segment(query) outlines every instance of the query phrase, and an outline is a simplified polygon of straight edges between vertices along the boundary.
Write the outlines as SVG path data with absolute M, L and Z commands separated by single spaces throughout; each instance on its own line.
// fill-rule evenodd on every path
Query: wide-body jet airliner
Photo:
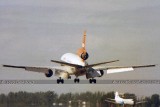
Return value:
M 4 67 L 21 68 L 27 70 L 27 71 L 31 71 L 35 72 L 44 73 L 46 77 L 50 77 L 54 74 L 60 78 L 57 79 L 57 83 L 63 83 L 64 81 L 64 79 L 70 79 L 71 77 L 71 75 L 75 75 L 76 78 L 74 80 L 75 83 L 79 83 L 80 81 L 79 76 L 86 76 L 86 78 L 90 80 L 88 81 L 91 83 L 96 83 L 96 81 L 95 77 L 102 77 L 104 73 L 104 69 L 105 70 L 107 74 L 114 73 L 124 72 L 129 71 L 133 71 L 135 67 L 136 68 L 150 67 L 154 67 L 156 65 L 152 65 L 134 66 L 127 66 L 121 67 L 117 66 L 112 67 L 104 66 L 104 64 L 106 64 L 116 62 L 120 60 L 116 60 L 104 62 L 93 64 L 88 64 L 86 60 L 89 58 L 89 55 L 86 50 L 86 31 L 85 31 L 83 36 L 82 43 L 82 47 L 79 49 L 78 49 L 77 53 L 66 53 L 61 57 L 61 61 L 53 60 L 50 61 L 56 63 L 60 64 L 60 66 L 51 67 L 43 66 L 45 67 L 25 66 L 5 65 L 2 66 Z

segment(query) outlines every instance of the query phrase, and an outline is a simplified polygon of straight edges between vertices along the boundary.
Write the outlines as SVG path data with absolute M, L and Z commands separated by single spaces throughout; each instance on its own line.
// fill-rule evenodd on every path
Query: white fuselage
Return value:
M 115 99 L 116 103 L 121 104 L 135 105 L 134 104 L 134 103 L 133 99 L 124 99 L 118 96 L 116 96 Z
M 86 61 L 85 61 L 78 56 L 78 55 L 71 53 L 68 53 L 64 54 L 61 58 L 62 61 L 72 64 L 80 65 L 81 66 L 85 66 L 86 65 Z
M 62 65 L 64 70 L 65 71 L 67 72 L 61 72 L 58 70 L 56 71 L 58 75 L 62 78 L 67 78 L 69 74 L 70 75 L 74 75 L 78 76 L 76 77 L 81 76 L 86 74 L 86 70 L 84 69 L 80 69 L 73 67 L 65 65 Z M 87 62 L 81 59 L 78 55 L 71 53 L 68 53 L 64 54 L 61 58 L 61 60 L 67 63 L 74 64 L 78 65 L 83 66 L 87 65 Z

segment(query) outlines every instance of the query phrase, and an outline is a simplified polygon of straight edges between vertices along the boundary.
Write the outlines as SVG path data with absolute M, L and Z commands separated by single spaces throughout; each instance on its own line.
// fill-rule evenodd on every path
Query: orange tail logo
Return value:
M 87 60 L 89 56 L 87 52 L 86 51 L 86 31 L 84 31 L 84 33 L 82 41 L 82 46 L 79 50 L 78 48 L 77 55 L 80 56 L 83 60 Z

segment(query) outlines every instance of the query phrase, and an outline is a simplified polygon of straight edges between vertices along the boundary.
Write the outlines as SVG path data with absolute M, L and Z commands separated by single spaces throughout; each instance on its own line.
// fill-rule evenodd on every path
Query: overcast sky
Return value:
M 66 0 L 0 0 L 0 64 L 24 65 L 33 66 L 54 66 L 55 64 L 50 62 L 51 59 L 60 60 L 60 57 L 65 53 L 70 52 L 75 53 L 81 45 L 82 36 L 84 30 L 87 30 L 87 50 L 90 56 L 88 60 L 89 63 L 94 63 L 119 59 L 121 61 L 113 65 L 132 65 L 155 64 L 160 64 L 160 22 L 160 0 Z M 59 93 L 66 92 L 102 91 L 109 92 L 107 91 L 131 92 L 140 95 L 150 95 L 156 93 L 160 94 L 160 85 L 124 85 L 126 84 L 120 85 L 81 85 L 49 85 L 46 84 L 42 85 L 0 85 L 0 93 L 7 93 L 11 91 L 17 91 L 21 90 L 26 91 L 42 91 L 53 90 Z M 100 79 L 144 79 L 153 80 L 159 79 L 160 73 L 160 67 L 154 68 L 135 69 L 135 72 L 130 72 L 115 74 L 105 75 Z M 7 79 L 47 79 L 43 74 L 32 72 L 27 72 L 21 69 L 0 68 L 0 80 Z M 58 78 L 54 76 L 48 79 L 56 79 Z

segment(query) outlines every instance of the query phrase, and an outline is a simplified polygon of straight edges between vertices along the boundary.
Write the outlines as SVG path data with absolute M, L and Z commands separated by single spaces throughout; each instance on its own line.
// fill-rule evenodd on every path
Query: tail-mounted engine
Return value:
M 79 50 L 78 48 L 77 55 L 83 59 L 83 60 L 87 60 L 89 56 L 89 55 L 86 51 L 86 32 L 85 30 L 83 37 L 82 44 L 82 46 Z
M 53 75 L 53 71 L 50 69 L 49 68 L 48 73 L 45 73 L 46 78 L 47 77 L 51 77 Z
M 81 53 L 80 57 L 84 60 L 87 60 L 89 56 L 90 55 L 86 52 L 82 52 L 84 53 Z
M 77 53 L 79 57 L 80 57 L 84 60 L 87 60 L 89 58 L 89 54 L 84 50 L 83 49 L 79 49 Z

